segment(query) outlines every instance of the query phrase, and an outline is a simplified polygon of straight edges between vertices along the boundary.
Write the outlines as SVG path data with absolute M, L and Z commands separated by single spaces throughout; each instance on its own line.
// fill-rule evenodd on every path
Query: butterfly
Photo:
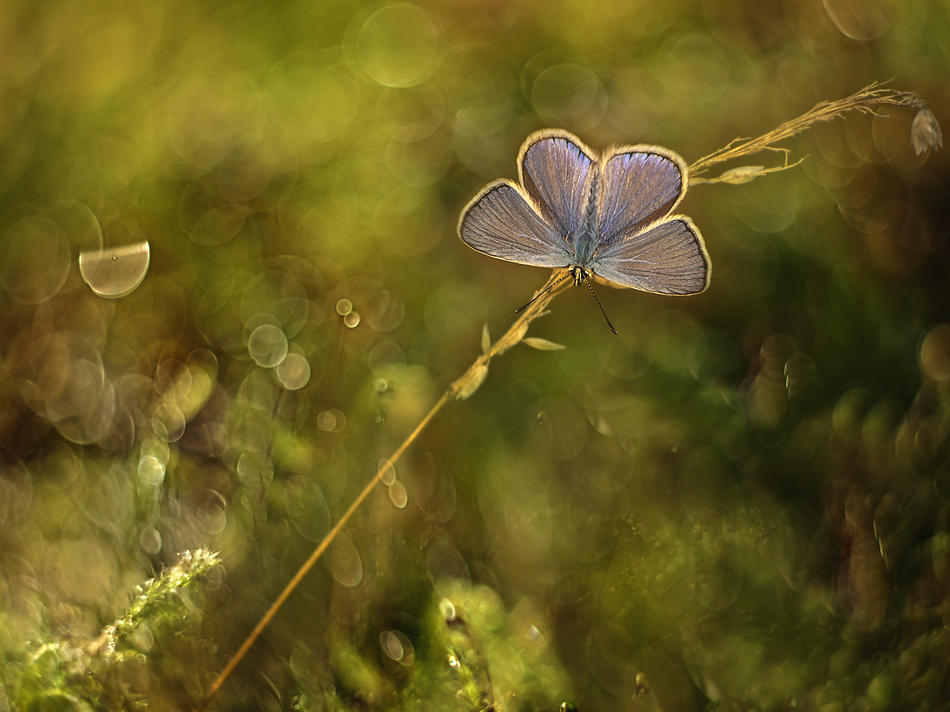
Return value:
M 702 236 L 689 217 L 670 213 L 685 195 L 689 177 L 685 161 L 677 154 L 660 146 L 642 145 L 614 147 L 599 155 L 572 134 L 561 130 L 545 130 L 532 133 L 522 145 L 518 158 L 519 183 L 505 179 L 495 180 L 480 191 L 464 208 L 457 227 L 461 239 L 476 251 L 510 262 L 550 268 L 565 268 L 576 284 L 588 281 L 591 273 L 614 284 L 658 294 L 689 295 L 703 292 L 709 284 L 711 265 Z

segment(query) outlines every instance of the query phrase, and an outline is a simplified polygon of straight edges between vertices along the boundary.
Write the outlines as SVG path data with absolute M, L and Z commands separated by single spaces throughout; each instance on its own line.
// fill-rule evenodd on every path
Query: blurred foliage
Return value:
M 192 708 L 310 551 L 437 398 L 478 355 L 483 326 L 501 334 L 547 274 L 476 255 L 454 235 L 459 210 L 488 180 L 515 175 L 517 148 L 531 131 L 550 126 L 573 131 L 592 147 L 641 142 L 667 146 L 690 161 L 880 80 L 922 96 L 944 128 L 949 125 L 950 9 L 945 2 L 686 0 L 676 2 L 224 3 L 9 0 L 0 29 L 0 350 L 0 635 L 7 705 L 20 709 Z M 696 185 L 680 207 L 702 229 L 713 263 L 712 287 L 698 298 L 674 299 L 599 287 L 598 294 L 620 337 L 610 335 L 589 293 L 571 290 L 530 333 L 565 350 L 513 349 L 497 361 L 474 396 L 443 411 L 286 605 L 212 704 L 211 709 L 481 709 L 554 710 L 568 698 L 583 712 L 632 709 L 941 709 L 948 704 L 950 573 L 950 227 L 947 152 L 918 155 L 910 144 L 913 112 L 894 110 L 820 125 L 786 144 L 798 166 L 742 185 Z M 201 547 L 220 553 L 222 575 L 145 662 L 99 679 L 99 699 L 41 693 L 63 687 L 61 650 L 97 638 L 133 589 Z M 23 666 L 33 655 L 33 691 L 24 693 Z
M 74 640 L 40 643 L 24 654 L 12 656 L 5 668 L 5 687 L 14 709 L 52 710 L 57 709 L 136 709 L 143 696 L 139 689 L 149 678 L 144 666 L 175 652 L 175 638 L 194 644 L 195 640 L 188 640 L 187 631 L 195 626 L 194 600 L 190 598 L 188 586 L 209 574 L 218 562 L 214 554 L 205 550 L 184 553 L 178 563 L 158 577 L 136 587 L 131 605 L 115 622 L 107 626 L 96 640 L 84 643 Z M 176 661 L 171 657 L 158 664 L 174 668 Z

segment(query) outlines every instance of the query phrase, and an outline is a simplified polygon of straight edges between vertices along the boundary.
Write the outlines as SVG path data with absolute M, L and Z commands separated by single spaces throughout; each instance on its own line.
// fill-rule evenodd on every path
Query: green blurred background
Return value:
M 55 709 L 192 707 L 317 542 L 446 388 L 477 357 L 483 324 L 500 336 L 547 273 L 496 261 L 469 250 L 455 233 L 459 210 L 490 179 L 515 176 L 518 146 L 534 129 L 564 127 L 594 147 L 643 142 L 667 146 L 691 162 L 741 136 L 752 136 L 878 80 L 921 95 L 944 126 L 950 125 L 950 2 L 734 0 L 360 3 L 356 2 L 6 1 L 0 31 L 0 490 L 0 631 L 8 706 L 53 705 L 21 684 L 38 641 L 88 641 L 123 611 L 133 587 L 200 545 L 221 552 L 223 566 L 188 593 L 186 618 L 144 629 L 126 644 L 135 655 L 105 674 L 96 694 L 64 693 Z M 552 711 L 569 698 L 584 712 L 627 709 L 641 672 L 652 689 L 634 709 L 940 709 L 950 701 L 950 324 L 948 153 L 917 156 L 910 146 L 911 110 L 888 110 L 820 125 L 784 144 L 802 165 L 743 185 L 695 185 L 680 207 L 702 229 L 713 264 L 712 286 L 697 298 L 668 298 L 600 287 L 598 294 L 619 336 L 612 336 L 587 290 L 568 291 L 530 332 L 568 347 L 555 353 L 519 347 L 493 362 L 488 380 L 473 397 L 445 408 L 295 594 L 217 697 L 212 709 L 479 709 L 488 678 L 498 708 Z M 119 299 L 99 297 L 83 280 L 78 257 L 148 241 L 151 261 L 140 285 Z M 443 596 L 465 613 L 462 634 L 439 618 Z M 38 674 L 39 689 L 75 683 Z M 783 156 L 767 154 L 744 163 L 781 165 Z

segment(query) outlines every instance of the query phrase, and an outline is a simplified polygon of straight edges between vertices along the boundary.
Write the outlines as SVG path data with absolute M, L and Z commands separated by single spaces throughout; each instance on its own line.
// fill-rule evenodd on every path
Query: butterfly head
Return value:
M 589 281 L 589 274 L 587 270 L 582 267 L 576 265 L 569 268 L 569 272 L 574 281 L 574 286 L 579 286 L 583 283 Z

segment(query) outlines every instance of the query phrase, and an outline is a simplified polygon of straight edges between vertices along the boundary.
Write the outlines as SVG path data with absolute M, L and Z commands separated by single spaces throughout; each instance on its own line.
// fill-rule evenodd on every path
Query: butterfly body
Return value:
M 519 183 L 502 179 L 488 185 L 463 209 L 458 228 L 461 239 L 475 250 L 503 260 L 535 266 L 568 269 L 578 285 L 592 273 L 615 284 L 661 294 L 682 295 L 699 293 L 709 285 L 710 264 L 700 232 L 688 217 L 669 214 L 685 193 L 688 181 L 685 161 L 668 149 L 643 145 L 612 148 L 601 155 L 586 147 L 578 138 L 564 131 L 550 130 L 533 133 L 525 142 L 518 157 Z
M 598 177 L 596 173 L 592 177 L 590 190 L 583 218 L 569 243 L 573 248 L 574 266 L 583 269 L 588 265 L 593 257 L 598 242 L 597 227 L 597 197 Z

